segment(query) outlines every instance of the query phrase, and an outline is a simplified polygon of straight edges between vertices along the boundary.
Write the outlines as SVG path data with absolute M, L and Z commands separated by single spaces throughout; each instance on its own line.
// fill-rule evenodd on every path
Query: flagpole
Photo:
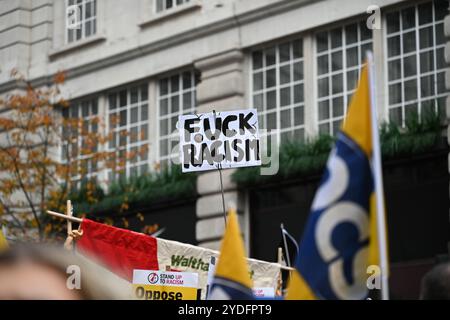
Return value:
M 388 262 L 386 236 L 385 209 L 384 204 L 383 181 L 380 142 L 378 128 L 377 108 L 375 76 L 375 67 L 372 53 L 368 51 L 366 55 L 368 63 L 369 83 L 371 118 L 371 123 L 373 163 L 376 203 L 376 212 L 378 236 L 378 242 L 380 258 L 381 278 L 381 294 L 382 300 L 389 300 L 388 273 Z

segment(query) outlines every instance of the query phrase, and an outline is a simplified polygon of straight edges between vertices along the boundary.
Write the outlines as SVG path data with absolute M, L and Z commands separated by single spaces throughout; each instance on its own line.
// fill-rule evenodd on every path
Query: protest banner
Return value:
M 205 299 L 208 280 L 208 272 L 214 274 L 213 268 L 209 268 L 212 256 L 217 261 L 220 253 L 218 251 L 182 243 L 158 238 L 157 241 L 157 257 L 160 270 L 164 270 L 168 265 L 172 271 L 193 272 L 198 273 L 199 279 L 199 283 L 198 287 L 202 290 L 201 295 L 201 299 Z M 271 287 L 276 289 L 280 272 L 280 265 L 276 263 L 272 263 L 254 259 L 248 259 L 249 271 L 255 287 Z
M 180 272 L 169 272 L 150 270 L 133 270 L 133 291 L 136 298 L 142 300 L 197 300 L 198 275 L 196 273 Z
M 206 113 L 198 115 L 183 115 L 179 117 L 178 127 L 180 136 L 180 158 L 183 172 L 201 171 L 250 166 L 257 166 L 261 165 L 260 151 L 260 143 L 258 133 L 258 118 L 256 109 L 248 109 L 236 111 Z

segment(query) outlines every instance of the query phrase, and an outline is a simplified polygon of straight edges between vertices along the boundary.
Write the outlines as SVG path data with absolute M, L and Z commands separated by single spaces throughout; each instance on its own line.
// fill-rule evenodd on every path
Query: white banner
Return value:
M 198 288 L 202 289 L 202 299 L 205 299 L 209 265 L 212 257 L 219 258 L 219 252 L 214 250 L 208 249 L 173 241 L 157 238 L 159 270 L 190 272 L 198 273 Z M 276 290 L 278 282 L 278 278 L 280 273 L 280 265 L 275 263 L 271 263 L 253 259 L 247 259 L 249 264 L 250 271 L 250 275 L 253 281 L 254 287 L 262 288 L 271 287 Z

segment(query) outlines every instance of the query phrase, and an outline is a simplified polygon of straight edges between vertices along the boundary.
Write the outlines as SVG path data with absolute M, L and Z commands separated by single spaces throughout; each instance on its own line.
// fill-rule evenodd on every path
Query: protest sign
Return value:
M 165 270 L 167 266 L 173 271 L 191 272 L 198 273 L 199 288 L 202 290 L 201 295 L 201 299 L 206 299 L 206 290 L 208 283 L 208 273 L 213 277 L 215 267 L 210 265 L 213 257 L 216 265 L 220 252 L 209 249 L 191 245 L 169 240 L 157 238 L 157 257 L 160 270 Z M 254 259 L 247 259 L 250 273 L 254 286 L 259 288 L 268 287 L 277 288 L 280 271 L 280 265 L 276 263 L 272 263 Z
M 183 172 L 202 171 L 211 170 L 221 168 L 229 168 L 261 165 L 260 150 L 260 144 L 258 132 L 258 118 L 256 109 L 247 109 L 245 110 L 207 113 L 198 115 L 183 115 L 179 117 L 178 127 L 180 135 L 180 158 Z
M 194 273 L 180 272 L 167 272 L 148 270 L 133 270 L 133 286 L 134 294 L 137 299 L 148 300 L 197 300 L 198 274 Z

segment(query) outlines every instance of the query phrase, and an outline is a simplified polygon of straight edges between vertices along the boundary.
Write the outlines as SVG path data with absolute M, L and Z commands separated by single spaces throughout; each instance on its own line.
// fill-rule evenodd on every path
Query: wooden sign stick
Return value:
M 47 214 L 57 217 L 62 218 L 68 220 L 72 221 L 70 222 L 82 223 L 83 220 L 82 219 L 71 216 L 66 215 L 59 213 L 53 211 L 47 210 Z
M 66 212 L 67 216 L 72 217 L 73 217 L 73 212 L 71 202 L 71 200 L 67 200 Z M 70 235 L 72 231 L 72 221 L 69 219 L 67 219 L 67 231 L 68 235 Z

